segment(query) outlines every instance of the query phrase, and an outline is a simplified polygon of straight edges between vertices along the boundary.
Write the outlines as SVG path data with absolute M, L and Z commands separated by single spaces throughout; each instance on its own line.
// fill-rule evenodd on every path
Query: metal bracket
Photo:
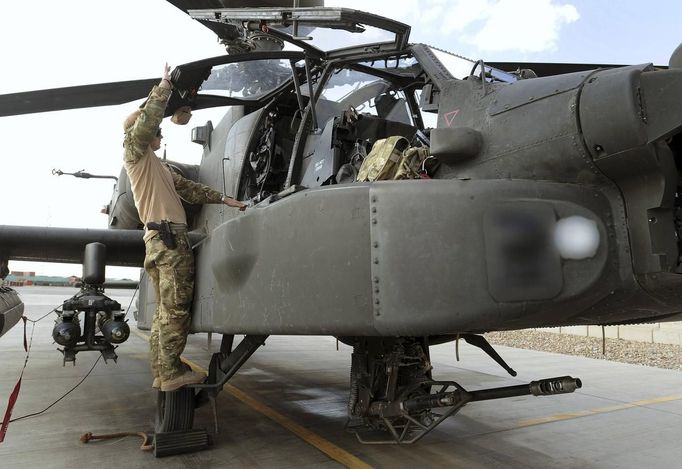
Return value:
M 201 391 L 205 390 L 210 395 L 216 396 L 225 384 L 241 367 L 260 346 L 264 344 L 268 336 L 266 335 L 246 335 L 233 351 L 227 352 L 231 347 L 231 342 L 234 336 L 224 336 L 221 346 L 221 352 L 213 354 L 209 366 L 209 373 L 207 383 L 187 385 L 187 387 L 197 389 Z
M 481 349 L 486 353 L 503 368 L 512 376 L 517 376 L 517 372 L 510 367 L 494 349 L 490 344 L 483 336 L 472 334 L 461 334 L 459 337 L 463 338 L 468 343 Z

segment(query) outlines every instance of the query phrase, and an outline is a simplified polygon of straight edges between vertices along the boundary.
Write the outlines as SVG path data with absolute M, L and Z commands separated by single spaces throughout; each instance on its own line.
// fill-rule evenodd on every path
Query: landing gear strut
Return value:
M 246 336 L 233 351 L 232 348 L 234 335 L 223 335 L 220 352 L 214 353 L 209 366 L 209 375 L 206 383 L 184 386 L 176 391 L 168 392 L 158 391 L 155 431 L 154 452 L 155 456 L 159 457 L 195 451 L 205 448 L 209 443 L 208 433 L 204 430 L 193 430 L 194 410 L 208 401 L 212 404 L 216 433 L 218 429 L 216 405 L 215 399 L 225 384 L 260 346 L 263 345 L 267 336 Z
M 169 392 L 158 391 L 157 406 L 153 452 L 156 457 L 161 457 L 190 452 L 199 451 L 209 446 L 209 435 L 204 429 L 192 429 L 196 403 L 195 390 L 187 387 L 183 387 L 175 391 Z

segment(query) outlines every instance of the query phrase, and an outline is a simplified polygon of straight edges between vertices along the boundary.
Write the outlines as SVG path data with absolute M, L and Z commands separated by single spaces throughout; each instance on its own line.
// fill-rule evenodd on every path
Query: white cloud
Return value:
M 556 50 L 560 29 L 564 25 L 579 20 L 579 13 L 573 5 L 567 4 L 556 4 L 551 0 L 501 0 L 487 10 L 487 17 L 482 27 L 466 41 L 477 46 L 483 51 L 510 51 L 515 50 L 524 53 Z
M 577 8 L 571 4 L 555 0 L 404 0 L 396 4 L 387 12 L 385 2 L 368 2 L 360 0 L 345 0 L 341 6 L 380 14 L 411 25 L 412 31 L 411 37 L 413 42 L 426 42 L 441 46 L 455 43 L 466 44 L 478 52 L 516 51 L 526 53 L 552 51 L 556 49 L 561 28 L 567 24 L 577 21 L 580 17 Z

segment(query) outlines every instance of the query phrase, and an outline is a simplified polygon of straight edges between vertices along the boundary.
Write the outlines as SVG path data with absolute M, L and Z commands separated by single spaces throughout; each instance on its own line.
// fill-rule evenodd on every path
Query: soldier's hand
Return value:
M 170 78 L 170 66 L 166 63 L 165 62 L 163 76 L 159 85 L 160 87 L 167 88 L 172 88 L 172 84 Z
M 237 208 L 241 211 L 245 211 L 248 205 L 244 203 L 235 199 L 228 197 L 224 197 L 223 199 L 223 203 L 228 206 L 232 207 Z

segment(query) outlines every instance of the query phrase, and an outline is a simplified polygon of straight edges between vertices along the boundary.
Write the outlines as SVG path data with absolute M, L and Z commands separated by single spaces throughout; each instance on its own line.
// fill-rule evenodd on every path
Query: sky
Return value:
M 511 61 L 630 64 L 651 62 L 666 66 L 671 53 L 682 40 L 679 28 L 682 6 L 679 0 L 649 1 L 646 8 L 641 0 L 413 0 L 389 1 L 327 0 L 326 5 L 358 9 L 386 16 L 412 25 L 410 42 L 423 42 L 467 57 L 489 61 Z M 160 77 L 166 61 L 172 66 L 226 53 L 212 32 L 163 0 L 62 0 L 33 0 L 29 2 L 5 2 L 0 19 L 0 94 L 115 81 Z M 0 225 L 106 228 L 108 218 L 99 211 L 110 200 L 113 180 L 87 180 L 52 175 L 52 168 L 71 173 L 83 169 L 94 174 L 118 175 L 121 168 L 121 122 L 138 104 L 132 104 L 0 118 Z M 225 110 L 198 111 L 186 127 L 163 124 L 168 159 L 197 164 L 201 157 L 201 147 L 188 141 L 191 128 L 211 120 L 217 124 Z M 46 275 L 80 275 L 81 266 L 10 261 L 11 270 L 33 270 Z M 138 269 L 107 267 L 108 278 L 138 278 Z

